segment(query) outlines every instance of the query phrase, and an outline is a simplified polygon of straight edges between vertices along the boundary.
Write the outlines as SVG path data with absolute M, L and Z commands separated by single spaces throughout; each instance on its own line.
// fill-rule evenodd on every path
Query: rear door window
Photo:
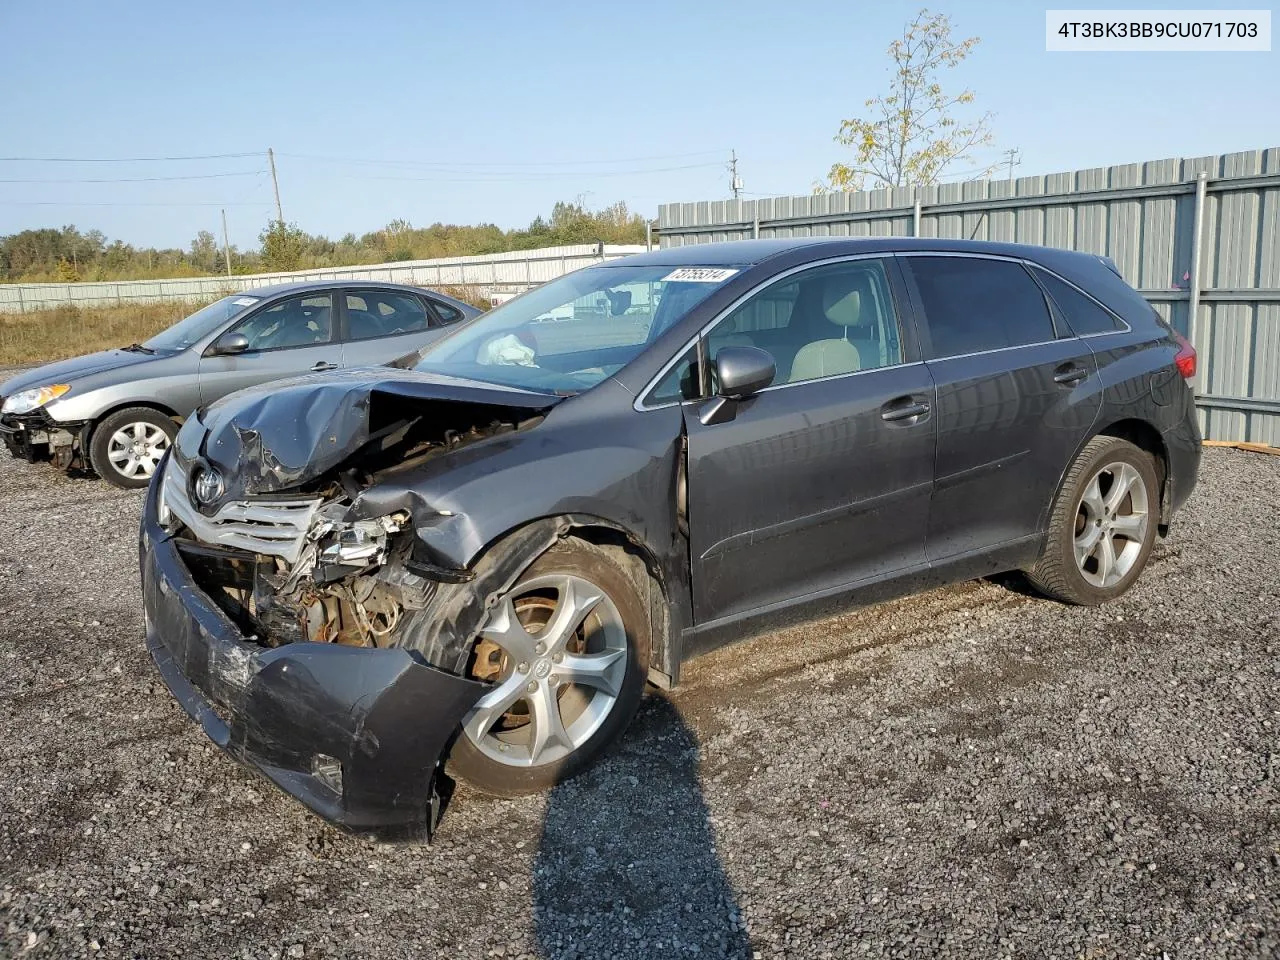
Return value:
M 1035 272 L 1074 334 L 1080 336 L 1113 332 L 1121 328 L 1119 321 L 1107 310 L 1083 292 L 1049 272 L 1036 268 Z
M 1024 267 L 1016 261 L 956 256 L 912 256 L 903 258 L 915 280 L 932 342 L 932 357 L 939 358 L 971 354 L 1055 340 L 1053 321 L 1043 293 Z
M 424 304 L 415 296 L 387 291 L 362 290 L 349 292 L 346 296 L 348 340 L 359 340 L 401 335 L 426 330 L 429 323 L 428 315 Z

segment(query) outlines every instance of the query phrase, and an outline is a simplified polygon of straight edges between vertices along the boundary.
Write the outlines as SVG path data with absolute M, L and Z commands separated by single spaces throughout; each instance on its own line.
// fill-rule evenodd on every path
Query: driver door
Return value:
M 248 350 L 234 355 L 217 355 L 211 346 L 200 361 L 199 384 L 201 404 L 210 403 L 234 391 L 270 381 L 309 372 L 336 369 L 342 365 L 342 349 L 335 330 L 333 292 L 298 295 L 275 301 L 254 312 L 224 333 L 240 332 L 249 340 Z

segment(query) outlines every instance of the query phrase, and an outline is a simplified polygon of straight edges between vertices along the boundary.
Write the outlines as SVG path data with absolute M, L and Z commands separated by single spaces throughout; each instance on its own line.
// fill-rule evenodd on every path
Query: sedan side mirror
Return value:
M 719 396 L 730 399 L 743 399 L 751 396 L 771 385 L 776 375 L 776 363 L 771 354 L 759 348 L 747 346 L 726 346 L 717 351 L 715 361 Z
M 245 334 L 238 332 L 229 332 L 216 339 L 211 352 L 214 355 L 232 355 L 241 354 L 249 349 L 249 340 Z

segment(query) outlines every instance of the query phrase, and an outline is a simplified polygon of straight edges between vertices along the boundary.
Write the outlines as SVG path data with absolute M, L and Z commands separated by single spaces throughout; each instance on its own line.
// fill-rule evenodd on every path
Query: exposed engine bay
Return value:
M 212 461 L 171 465 L 164 481 L 164 514 L 183 523 L 176 540 L 194 575 L 224 611 L 267 647 L 305 641 L 364 647 L 390 647 L 407 619 L 431 606 L 441 585 L 470 581 L 473 573 L 438 568 L 415 554 L 414 518 L 406 507 L 372 518 L 355 517 L 360 496 L 388 478 L 400 476 L 470 444 L 530 428 L 542 420 L 542 410 L 477 403 L 441 403 L 398 396 L 394 406 L 375 395 L 365 400 L 357 431 L 349 434 L 347 456 L 338 458 L 340 433 L 332 420 L 310 434 L 332 459 L 320 475 L 287 477 L 298 482 L 285 485 L 285 464 L 258 431 L 230 423 L 222 428 L 232 437 L 239 464 L 233 483 L 256 475 L 266 496 L 242 487 L 224 500 L 198 506 L 201 474 L 219 470 Z
M 375 520 L 344 522 L 341 518 L 350 504 L 332 500 L 318 510 L 298 561 L 290 567 L 282 558 L 274 558 L 274 570 L 260 562 L 254 584 L 252 614 L 264 629 L 266 641 L 272 645 L 301 639 L 358 646 L 378 646 L 394 633 L 406 611 L 426 609 L 437 584 L 408 570 L 409 540 L 401 535 L 410 520 L 405 512 Z

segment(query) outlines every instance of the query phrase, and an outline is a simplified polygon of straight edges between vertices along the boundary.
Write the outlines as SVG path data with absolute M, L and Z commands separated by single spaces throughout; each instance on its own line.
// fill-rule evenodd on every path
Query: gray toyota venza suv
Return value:
M 649 681 L 667 688 L 689 656 L 787 619 L 1001 571 L 1021 570 L 1042 593 L 1068 603 L 1099 604 L 1128 590 L 1196 481 L 1200 444 L 1191 389 L 1196 354 L 1101 257 L 1026 246 L 900 238 L 745 241 L 681 247 L 592 267 L 551 282 L 464 326 L 401 365 L 310 376 L 239 392 L 189 417 L 148 492 L 140 540 L 148 645 L 169 688 L 216 742 L 324 816 L 352 828 L 431 828 L 447 772 L 500 796 L 540 790 L 579 770 L 620 735 Z
M 307 372 L 386 362 L 413 351 L 444 333 L 447 325 L 474 317 L 480 310 L 440 294 L 398 284 L 349 280 L 273 285 L 219 299 L 144 342 L 37 367 L 0 384 L 0 436 L 12 455 L 28 460 L 51 459 L 60 467 L 89 466 L 108 482 L 124 488 L 145 487 L 182 421 L 193 408 L 245 387 Z

